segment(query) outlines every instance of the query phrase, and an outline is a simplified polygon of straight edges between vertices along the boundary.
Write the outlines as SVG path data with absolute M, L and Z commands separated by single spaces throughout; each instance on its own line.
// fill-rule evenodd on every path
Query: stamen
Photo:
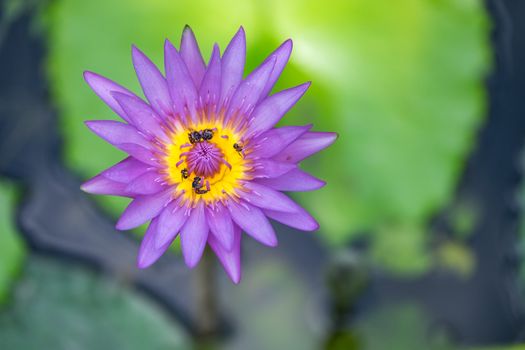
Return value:
M 202 177 L 212 177 L 220 171 L 220 166 L 224 156 L 220 149 L 212 142 L 201 142 L 193 145 L 190 151 L 182 153 L 181 156 L 186 156 L 186 161 L 190 172 Z
M 221 158 L 220 161 L 228 167 L 231 172 L 232 168 L 231 164 L 226 161 L 225 159 Z

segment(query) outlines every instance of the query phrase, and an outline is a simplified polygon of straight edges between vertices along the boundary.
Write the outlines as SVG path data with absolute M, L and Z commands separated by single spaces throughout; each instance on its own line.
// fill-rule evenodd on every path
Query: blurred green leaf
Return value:
M 427 236 L 426 232 L 416 225 L 412 226 L 402 226 L 390 225 L 392 226 L 380 228 L 373 236 L 372 255 L 375 261 L 385 266 L 390 272 L 417 275 L 426 272 L 431 265 L 431 259 L 426 246 L 427 240 Z
M 14 225 L 15 220 L 14 215 L 14 210 L 16 191 L 14 185 L 4 181 L 0 181 L 0 305 L 4 304 L 7 300 L 8 293 L 14 280 L 18 275 L 24 261 L 25 255 L 25 248 Z
M 318 349 L 319 335 L 316 330 L 324 320 L 318 318 L 323 312 L 315 301 L 315 291 L 308 287 L 306 282 L 296 270 L 290 268 L 286 262 L 279 259 L 273 259 L 242 266 L 244 267 L 242 287 L 232 287 L 227 297 L 225 309 L 237 319 L 236 325 L 236 336 L 229 339 L 224 345 L 224 349 L 248 349 L 252 350 L 275 349 L 293 349 L 310 350 Z
M 450 240 L 446 242 L 441 243 L 435 252 L 436 262 L 439 267 L 443 268 L 456 273 L 459 277 L 466 278 L 470 277 L 474 271 L 476 266 L 476 258 L 472 250 L 466 245 L 460 242 Z
M 484 77 L 489 67 L 489 24 L 482 0 L 405 0 L 399 1 L 337 0 L 327 4 L 314 0 L 222 2 L 208 0 L 180 1 L 159 0 L 148 2 L 133 0 L 102 1 L 56 0 L 46 12 L 50 48 L 48 62 L 53 94 L 61 112 L 67 163 L 85 177 L 92 176 L 122 158 L 123 154 L 90 133 L 83 125 L 82 120 L 116 118 L 113 114 L 89 89 L 82 79 L 83 70 L 93 70 L 139 92 L 138 84 L 131 65 L 130 46 L 133 42 L 162 67 L 163 40 L 166 36 L 176 43 L 185 23 L 192 26 L 207 58 L 214 40 L 223 48 L 241 23 L 245 26 L 248 38 L 248 67 L 253 68 L 282 41 L 289 37 L 294 38 L 294 54 L 278 85 L 280 89 L 311 79 L 314 84 L 305 97 L 283 122 L 303 124 L 313 122 L 316 130 L 338 131 L 341 136 L 333 147 L 305 162 L 305 168 L 329 182 L 321 191 L 297 195 L 298 199 L 319 218 L 324 235 L 332 242 L 345 241 L 357 232 L 380 230 L 381 234 L 391 235 L 382 228 L 395 221 L 397 226 L 419 226 L 411 232 L 421 231 L 430 215 L 449 201 L 485 111 Z M 121 200 L 104 199 L 105 204 L 116 212 L 124 206 Z M 422 240 L 416 235 L 412 238 L 416 243 Z
M 341 240 L 360 230 L 372 230 L 393 222 L 403 225 L 424 225 L 427 218 L 449 200 L 478 126 L 482 120 L 485 106 L 483 80 L 488 67 L 488 24 L 482 1 L 416 1 L 404 0 L 394 4 L 380 1 L 347 1 L 345 6 L 324 11 L 323 16 L 316 17 L 313 10 L 308 18 L 303 19 L 303 31 L 297 30 L 290 35 L 299 35 L 295 45 L 299 56 L 304 46 L 320 57 L 305 68 L 312 72 L 326 65 L 333 68 L 311 78 L 316 82 L 321 81 L 331 97 L 321 101 L 316 117 L 326 122 L 326 110 L 330 112 L 328 123 L 324 123 L 323 128 L 337 130 L 341 133 L 338 144 L 316 163 L 311 162 L 309 168 L 329 179 L 327 188 L 306 203 L 322 214 L 319 218 L 332 239 Z
M 457 238 L 464 239 L 468 238 L 474 231 L 475 226 L 478 221 L 479 217 L 479 211 L 475 204 L 468 201 L 462 201 L 454 206 L 452 211 L 450 214 L 450 223 L 454 234 Z
M 91 350 L 96 349 L 105 350 L 124 349 L 129 350 L 138 349 L 189 349 L 188 338 L 182 329 L 157 307 L 146 300 L 115 283 L 100 277 L 89 271 L 67 264 L 61 264 L 45 259 L 33 258 L 29 261 L 24 277 L 17 287 L 14 300 L 9 309 L 0 314 L 0 349 L 65 349 Z
M 381 350 L 385 349 L 394 350 L 423 349 L 434 350 L 449 350 L 458 348 L 451 344 L 451 336 L 446 328 L 438 325 L 432 326 L 432 322 L 430 318 L 423 309 L 415 304 L 402 304 L 398 305 L 387 305 L 376 310 L 357 322 L 354 327 L 350 331 L 358 337 L 360 345 L 359 349 L 366 350 Z

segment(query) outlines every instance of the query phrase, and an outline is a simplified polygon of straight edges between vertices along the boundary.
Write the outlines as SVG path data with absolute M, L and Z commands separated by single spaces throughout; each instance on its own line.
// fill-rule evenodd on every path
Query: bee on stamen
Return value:
M 181 170 L 181 175 L 183 179 L 187 179 L 189 177 L 189 173 L 187 169 L 186 168 Z
M 188 138 L 190 143 L 193 144 L 200 142 L 201 142 L 202 138 L 201 132 L 197 131 L 190 131 L 192 132 L 188 133 Z
M 209 182 L 206 182 L 206 188 L 203 188 L 204 186 L 202 178 L 198 176 L 195 176 L 192 183 L 192 188 L 193 188 L 196 194 L 203 194 L 207 193 L 210 189 L 209 186 Z
M 188 134 L 188 138 L 190 143 L 193 144 L 198 143 L 204 141 L 208 141 L 212 139 L 214 135 L 214 131 L 218 130 L 215 128 L 213 129 L 206 129 L 198 131 L 194 130 L 190 131 Z
M 213 130 L 209 129 L 206 129 L 201 132 L 201 136 L 203 140 L 208 141 L 212 139 L 214 135 Z
M 242 145 L 243 144 L 238 143 L 234 143 L 233 146 L 234 149 L 243 157 L 244 157 L 244 149 Z

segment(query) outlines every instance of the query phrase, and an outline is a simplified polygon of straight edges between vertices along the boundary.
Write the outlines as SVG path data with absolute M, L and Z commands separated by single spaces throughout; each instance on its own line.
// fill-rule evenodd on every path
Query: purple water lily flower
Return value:
M 217 44 L 213 49 L 209 63 L 205 64 L 192 30 L 187 26 L 183 33 L 179 52 L 167 39 L 165 43 L 165 75 L 136 47 L 131 48 L 133 63 L 147 103 L 120 85 L 92 72 L 85 72 L 84 78 L 94 91 L 124 122 L 104 120 L 85 122 L 93 132 L 130 156 L 83 184 L 82 189 L 88 193 L 123 196 L 133 198 L 116 225 L 119 230 L 131 229 L 151 220 L 138 253 L 138 268 L 147 268 L 161 256 L 180 233 L 182 251 L 186 264 L 192 269 L 199 261 L 208 242 L 233 282 L 238 283 L 241 276 L 240 256 L 242 231 L 268 246 L 277 246 L 277 238 L 268 218 L 300 230 L 311 231 L 319 228 L 314 218 L 281 191 L 309 191 L 321 188 L 326 183 L 299 169 L 298 163 L 333 143 L 337 135 L 333 133 L 310 131 L 312 125 L 275 127 L 284 114 L 303 96 L 310 82 L 269 95 L 289 58 L 292 47 L 291 39 L 286 41 L 265 59 L 261 65 L 243 79 L 246 50 L 245 33 L 241 26 L 221 56 Z

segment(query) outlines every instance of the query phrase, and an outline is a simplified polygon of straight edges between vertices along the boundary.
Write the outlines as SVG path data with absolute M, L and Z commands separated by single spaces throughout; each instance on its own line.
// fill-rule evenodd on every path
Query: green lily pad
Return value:
M 90 349 L 110 350 L 117 349 L 191 349 L 186 334 L 177 323 L 168 317 L 160 308 L 123 286 L 100 277 L 94 273 L 68 264 L 61 264 L 51 260 L 32 257 L 29 261 L 23 278 L 16 288 L 15 298 L 7 310 L 0 314 L 0 349 Z

